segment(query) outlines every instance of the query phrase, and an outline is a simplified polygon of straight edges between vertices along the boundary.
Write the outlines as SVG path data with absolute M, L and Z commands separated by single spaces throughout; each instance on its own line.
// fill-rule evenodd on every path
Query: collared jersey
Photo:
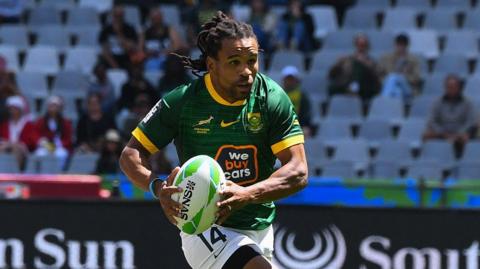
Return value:
M 274 172 L 275 154 L 291 146 L 304 142 L 303 134 L 290 99 L 279 85 L 265 75 L 258 73 L 254 81 L 250 95 L 247 99 L 231 103 L 222 98 L 213 87 L 209 73 L 189 84 L 180 86 L 163 97 L 151 110 L 132 133 L 135 138 L 152 154 L 164 147 L 173 140 L 176 147 L 180 163 L 186 162 L 189 158 L 202 154 L 208 155 L 217 160 L 224 171 L 227 179 L 243 186 L 247 186 L 266 179 Z M 222 225 L 238 229 L 253 230 L 260 230 L 270 226 L 275 216 L 275 207 L 273 202 L 261 204 L 250 204 L 234 212 Z

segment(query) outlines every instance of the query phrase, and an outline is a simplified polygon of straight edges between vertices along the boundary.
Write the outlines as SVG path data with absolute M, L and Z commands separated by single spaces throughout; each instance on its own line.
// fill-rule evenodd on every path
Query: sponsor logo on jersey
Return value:
M 142 121 L 142 124 L 146 124 L 157 111 L 162 108 L 162 105 L 163 99 L 160 99 L 151 109 L 147 114 Z
M 233 145 L 224 145 L 218 149 L 218 150 L 215 158 L 220 165 L 224 171 L 226 179 L 234 182 L 241 185 L 251 183 L 256 181 L 258 177 L 258 169 L 257 150 L 256 146 L 252 145 L 235 146 Z
M 263 127 L 263 125 L 260 114 L 259 112 L 254 113 L 252 112 L 247 114 L 247 128 L 252 132 L 259 132 Z
M 232 122 L 224 122 L 222 119 L 220 126 L 223 128 L 229 127 L 230 126 L 240 121 L 241 120 L 230 121 Z

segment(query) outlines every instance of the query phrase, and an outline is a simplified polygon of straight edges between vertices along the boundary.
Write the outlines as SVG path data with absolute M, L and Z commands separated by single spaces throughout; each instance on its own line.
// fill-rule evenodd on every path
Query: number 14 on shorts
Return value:
M 217 242 L 221 241 L 225 244 L 224 245 L 218 252 L 219 253 L 214 254 L 215 258 L 222 252 L 226 245 L 227 237 L 226 235 L 222 233 L 218 227 L 214 226 L 212 226 L 209 230 L 209 239 L 208 239 L 203 235 L 205 234 L 199 234 L 198 236 L 209 250 L 210 252 L 214 252 L 213 244 L 214 246 Z

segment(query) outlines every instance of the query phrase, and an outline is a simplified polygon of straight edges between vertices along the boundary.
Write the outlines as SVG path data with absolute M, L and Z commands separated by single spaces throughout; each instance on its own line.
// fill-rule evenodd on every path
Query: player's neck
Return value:
M 222 98 L 226 101 L 233 104 L 234 103 L 242 100 L 240 100 L 235 99 L 233 96 L 232 96 L 224 89 L 220 86 L 216 77 L 210 75 L 211 83 L 212 81 L 213 88 L 221 98 Z

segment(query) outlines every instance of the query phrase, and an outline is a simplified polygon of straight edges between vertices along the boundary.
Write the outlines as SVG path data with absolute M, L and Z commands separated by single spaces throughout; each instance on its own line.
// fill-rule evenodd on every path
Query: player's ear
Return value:
M 206 60 L 206 64 L 207 70 L 209 73 L 213 71 L 215 71 L 215 58 L 214 60 L 211 56 L 207 56 Z

